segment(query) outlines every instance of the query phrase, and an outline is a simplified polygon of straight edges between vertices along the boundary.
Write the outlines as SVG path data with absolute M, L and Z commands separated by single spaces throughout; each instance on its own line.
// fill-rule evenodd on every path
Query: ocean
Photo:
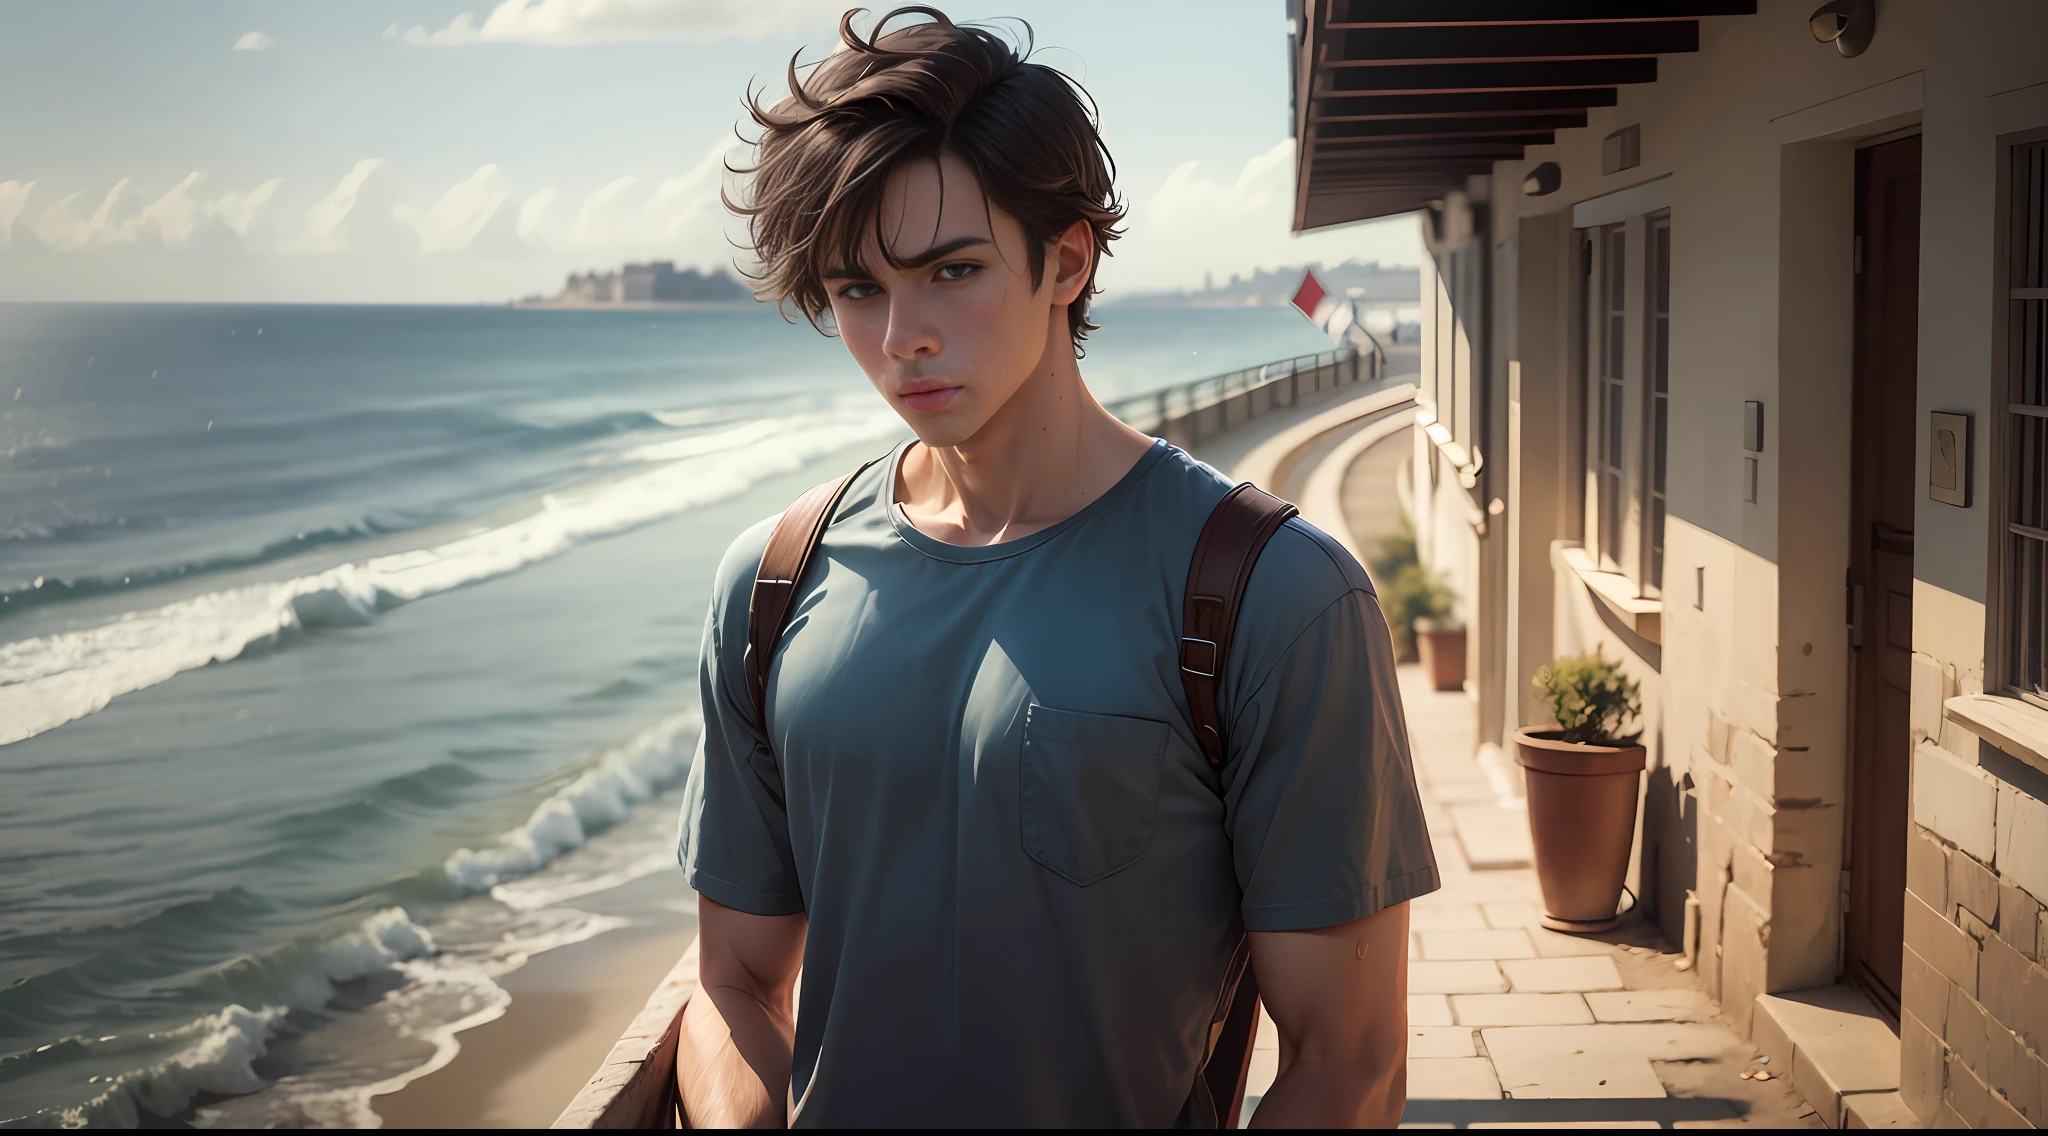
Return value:
M 661 871 L 676 872 L 675 904 L 691 902 L 674 861 L 675 804 L 697 737 L 695 666 L 712 570 L 739 531 L 906 434 L 835 341 L 767 310 L 551 311 L 477 307 L 0 305 L 0 1125 L 375 1125 L 368 1101 L 448 1061 L 463 1029 L 501 1014 L 508 997 L 496 980 L 538 952 L 622 927 L 575 901 Z M 1102 309 L 1082 370 L 1104 400 L 1330 346 L 1292 309 Z

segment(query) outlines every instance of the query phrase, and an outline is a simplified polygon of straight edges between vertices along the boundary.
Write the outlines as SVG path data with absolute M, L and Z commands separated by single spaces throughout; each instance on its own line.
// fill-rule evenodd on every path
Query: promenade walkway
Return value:
M 1404 1127 L 1822 1127 L 1785 1078 L 1738 1039 L 1692 973 L 1676 968 L 1682 956 L 1647 922 L 1633 917 L 1599 938 L 1558 934 L 1539 927 L 1540 897 L 1528 856 L 1526 813 L 1475 758 L 1474 711 L 1465 693 L 1433 691 L 1417 667 L 1403 667 L 1402 692 L 1427 817 L 1444 883 L 1442 890 L 1413 903 L 1410 957 L 1408 1103 Z M 1357 547 L 1369 550 L 1398 514 L 1394 477 L 1413 438 L 1372 390 L 1339 396 L 1284 420 L 1255 420 L 1197 455 L 1240 476 L 1281 481 L 1267 486 L 1301 501 L 1308 519 Z M 1278 1037 L 1269 1018 L 1261 1022 L 1245 1113 L 1246 1120 L 1278 1071 Z M 1346 419 L 1347 404 L 1371 411 Z

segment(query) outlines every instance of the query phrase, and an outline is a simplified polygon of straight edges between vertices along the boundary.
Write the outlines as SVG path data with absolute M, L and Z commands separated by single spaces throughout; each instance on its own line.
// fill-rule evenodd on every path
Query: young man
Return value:
M 773 521 L 743 534 L 722 562 L 702 650 L 704 734 L 684 805 L 682 859 L 700 899 L 701 988 L 685 1012 L 678 1083 L 693 1125 L 1215 1125 L 1215 1103 L 1198 1082 L 1226 974 L 1247 932 L 1256 983 L 1281 1037 L 1280 1070 L 1254 1122 L 1290 1125 L 1393 1124 L 1405 1103 L 1406 901 L 1438 886 L 1413 780 L 1386 626 L 1364 572 L 1333 541 L 1297 519 L 1278 529 L 1255 564 L 1220 680 L 1223 761 L 1205 760 L 1182 687 L 1179 625 L 1189 565 L 1205 522 L 1231 485 L 1213 470 L 1115 420 L 1090 396 L 1077 367 L 1096 266 L 1121 218 L 1100 139 L 1075 87 L 986 30 L 891 12 L 865 40 L 842 21 L 843 46 L 771 110 L 754 110 L 764 135 L 746 202 L 767 293 L 830 325 L 917 438 L 859 473 L 836 506 L 766 669 L 764 718 L 747 677 L 750 596 Z

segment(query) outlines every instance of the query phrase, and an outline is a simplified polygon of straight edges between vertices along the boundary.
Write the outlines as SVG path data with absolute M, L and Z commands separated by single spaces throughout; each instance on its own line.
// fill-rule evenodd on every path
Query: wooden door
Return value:
M 1896 1018 L 1900 983 L 1911 753 L 1909 726 L 1912 621 L 1921 139 L 1916 136 L 1859 150 L 1857 157 L 1855 328 L 1851 544 L 1852 688 L 1853 692 L 1847 945 L 1849 977 L 1868 989 Z

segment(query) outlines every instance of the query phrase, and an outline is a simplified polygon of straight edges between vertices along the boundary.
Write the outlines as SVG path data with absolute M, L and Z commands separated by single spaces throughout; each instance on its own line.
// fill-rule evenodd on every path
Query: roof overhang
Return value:
M 1290 0 L 1294 138 L 1298 139 L 1294 228 L 1298 231 L 1425 208 L 1501 160 L 1520 160 L 1527 146 L 1554 143 L 1556 131 L 1585 127 L 1588 108 L 1616 105 L 1619 85 L 1656 81 L 1659 55 L 1698 50 L 1701 17 L 1756 13 L 1756 0 Z

